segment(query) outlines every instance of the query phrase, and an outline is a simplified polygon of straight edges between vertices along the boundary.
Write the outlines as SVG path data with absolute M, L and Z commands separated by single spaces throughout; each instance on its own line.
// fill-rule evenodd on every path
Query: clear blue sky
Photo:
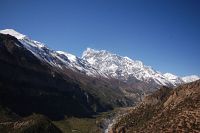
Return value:
M 89 47 L 96 49 L 104 49 L 123 56 L 127 56 L 133 59 L 143 60 L 144 64 L 152 66 L 153 68 L 162 72 L 170 72 L 181 76 L 193 74 L 200 75 L 200 0 L 194 0 L 119 0 L 53 0 L 0 0 L 0 29 L 11 28 L 27 35 L 33 39 L 46 43 L 51 49 L 67 51 L 80 57 L 83 50 Z

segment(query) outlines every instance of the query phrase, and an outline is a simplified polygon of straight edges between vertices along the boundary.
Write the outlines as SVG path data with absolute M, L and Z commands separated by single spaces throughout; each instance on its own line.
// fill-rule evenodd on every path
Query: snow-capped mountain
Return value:
M 118 56 L 118 55 L 110 53 L 110 52 L 103 50 L 98 51 L 90 48 L 87 48 L 87 50 L 83 52 L 82 58 L 86 60 L 94 67 L 100 71 L 100 72 L 105 73 L 110 77 L 115 78 L 126 81 L 132 78 L 135 78 L 142 81 L 149 82 L 149 83 L 153 81 L 159 85 L 165 85 L 167 86 L 172 85 L 177 83 L 170 81 L 163 75 L 161 73 L 154 70 L 150 67 L 149 66 L 145 66 L 142 62 L 137 60 L 133 60 L 127 57 Z
M 42 43 L 31 39 L 25 35 L 22 34 L 12 29 L 7 29 L 5 30 L 1 30 L 0 33 L 4 34 L 8 34 L 17 38 L 23 45 L 26 48 L 30 51 L 37 57 L 42 61 L 43 61 L 51 65 L 52 66 L 57 67 L 63 69 L 67 68 L 76 71 L 87 74 L 87 75 L 92 76 L 97 76 L 99 75 L 98 71 L 93 68 L 87 61 L 77 57 L 73 55 L 66 52 L 60 51 L 56 51 L 52 50 L 45 46 L 46 45 Z
M 185 83 L 184 82 L 182 79 L 182 78 L 179 77 L 170 73 L 166 73 L 162 75 L 175 86 Z
M 8 34 L 17 38 L 22 44 L 26 48 L 34 54 L 38 58 L 42 61 L 47 63 L 52 66 L 62 69 L 68 69 L 85 74 L 89 76 L 96 77 L 113 78 L 127 82 L 136 79 L 151 84 L 161 86 L 161 85 L 170 86 L 175 86 L 179 85 L 183 83 L 191 82 L 199 79 L 199 77 L 195 75 L 191 76 L 184 77 L 182 78 L 172 74 L 168 73 L 163 74 L 153 69 L 149 66 L 144 65 L 141 61 L 131 59 L 127 57 L 123 57 L 109 52 L 105 50 L 100 50 L 100 51 L 89 48 L 83 52 L 82 59 L 76 56 L 66 52 L 60 51 L 56 51 L 52 50 L 47 47 L 43 43 L 33 40 L 26 36 L 12 29 L 8 29 L 4 30 L 1 30 L 0 33 L 4 34 Z
M 22 39 L 26 37 L 26 36 L 20 33 L 19 33 L 12 29 L 6 29 L 4 30 L 0 30 L 0 33 L 4 34 L 8 34 L 13 36 L 18 39 Z
M 130 79 L 135 78 L 141 81 L 144 81 L 148 83 L 152 83 L 153 82 L 159 85 L 172 86 L 176 86 L 185 83 L 197 80 L 198 78 L 197 76 L 187 77 L 182 79 L 182 78 L 169 73 L 162 74 L 162 73 L 157 71 L 153 69 L 149 66 L 144 65 L 141 61 L 135 60 L 133 60 L 127 57 L 124 57 L 116 55 L 104 50 L 100 50 L 100 51 L 89 48 L 87 48 L 87 50 L 83 52 L 82 58 L 88 61 L 91 65 L 102 73 L 108 74 L 107 75 L 107 76 L 118 79 L 122 80 L 127 81 Z
M 190 75 L 192 76 L 188 76 L 182 77 L 182 80 L 187 83 L 195 81 L 200 79 L 200 77 L 196 75 Z

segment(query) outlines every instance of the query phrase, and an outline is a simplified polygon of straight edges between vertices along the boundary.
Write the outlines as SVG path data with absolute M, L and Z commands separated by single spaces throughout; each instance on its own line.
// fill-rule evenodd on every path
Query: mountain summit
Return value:
M 4 34 L 8 34 L 17 38 L 18 39 L 22 39 L 26 37 L 26 36 L 18 32 L 13 29 L 4 29 L 6 30 L 1 30 L 0 33 Z
M 164 88 L 164 92 L 171 92 L 169 88 L 172 87 L 199 79 L 199 76 L 191 76 L 182 78 L 170 73 L 163 74 L 153 69 L 149 66 L 145 66 L 143 62 L 114 54 L 105 50 L 96 50 L 88 48 L 83 53 L 83 57 L 78 57 L 67 52 L 52 50 L 42 43 L 31 39 L 27 36 L 10 29 L 0 31 L 0 115 L 0 121 L 17 120 L 16 123 L 20 122 L 25 123 L 18 117 L 27 117 L 35 112 L 44 115 L 53 120 L 62 120 L 66 117 L 90 117 L 109 110 L 120 107 L 128 107 L 137 105 L 145 96 L 155 92 L 155 98 L 148 97 L 146 103 L 155 104 L 169 96 L 162 93 L 156 93 L 161 86 L 168 86 Z M 186 91 L 172 95 L 172 101 L 175 95 L 174 101 L 178 102 L 182 93 L 185 96 L 191 96 L 190 98 L 196 98 L 193 100 L 198 100 L 198 97 L 193 97 L 195 93 L 191 92 L 186 83 Z M 41 120 L 48 125 L 53 125 L 47 121 L 49 120 L 42 117 Z M 3 115 L 1 112 L 13 112 L 13 115 Z M 140 118 L 144 111 L 139 110 L 139 112 L 136 116 Z M 11 130 L 10 125 L 3 125 L 3 128 Z M 198 88 L 199 82 L 193 85 Z M 151 116 L 151 110 L 150 110 L 149 114 L 143 116 Z M 39 117 L 34 115 L 32 119 L 37 118 Z M 11 123 L 15 128 L 15 123 Z M 188 105 L 197 106 L 188 103 Z M 0 132 L 3 132 L 1 127 Z M 150 109 L 148 105 L 147 110 Z M 110 119 L 112 116 L 108 115 Z M 174 105 L 173 103 L 169 105 Z
M 181 79 L 183 78 L 177 76 L 170 73 L 167 73 L 163 74 L 153 69 L 149 66 L 144 65 L 143 62 L 137 60 L 133 60 L 127 57 L 123 57 L 109 52 L 104 50 L 100 50 L 100 51 L 89 48 L 87 48 L 83 53 L 82 57 L 83 59 L 88 61 L 91 65 L 102 73 L 104 73 L 111 78 L 114 78 L 119 79 L 125 81 L 129 81 L 133 79 L 135 79 L 149 83 L 154 84 L 168 86 L 176 86 L 185 83 L 197 80 L 200 77 L 196 76 L 193 76 L 192 80 L 191 78 L 187 80 L 186 79 L 186 78 Z
M 195 81 L 200 79 L 200 77 L 196 75 L 190 75 L 192 76 L 188 76 L 182 77 L 182 80 L 187 83 Z
M 47 47 L 43 43 L 33 40 L 22 34 L 12 29 L 6 29 L 0 31 L 0 33 L 4 34 L 8 34 L 17 38 L 23 45 L 26 48 L 33 53 L 36 57 L 50 65 L 57 68 L 62 69 L 70 69 L 74 71 L 80 72 L 89 76 L 93 77 L 97 77 L 112 78 L 126 82 L 131 82 L 137 80 L 151 84 L 154 86 L 176 86 L 185 83 L 197 80 L 200 78 L 195 75 L 182 78 L 169 73 L 163 74 L 160 72 L 153 69 L 149 66 L 144 65 L 141 61 L 137 60 L 133 60 L 127 57 L 123 57 L 109 52 L 105 50 L 96 50 L 88 48 L 83 52 L 82 59 L 76 56 L 62 51 L 56 51 L 52 50 Z

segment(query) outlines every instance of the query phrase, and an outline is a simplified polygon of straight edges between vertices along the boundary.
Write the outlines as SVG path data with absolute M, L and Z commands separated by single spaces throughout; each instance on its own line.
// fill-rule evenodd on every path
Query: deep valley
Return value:
M 8 29 L 0 31 L 0 133 L 70 133 L 74 132 L 87 133 L 123 133 L 142 132 L 146 133 L 169 132 L 192 132 L 196 133 L 200 132 L 200 81 L 198 76 L 194 75 L 185 77 L 181 77 L 168 73 L 164 74 L 155 70 L 139 61 L 113 54 L 105 50 L 96 50 L 89 48 L 83 52 L 83 57 L 78 57 L 63 51 L 54 51 L 41 42 L 35 41 L 26 36 L 11 29 Z

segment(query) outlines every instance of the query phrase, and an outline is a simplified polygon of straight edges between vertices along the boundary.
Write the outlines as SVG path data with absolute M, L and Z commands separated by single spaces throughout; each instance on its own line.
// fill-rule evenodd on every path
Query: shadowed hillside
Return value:
M 33 113 L 40 113 L 45 115 L 53 119 L 63 119 L 65 115 L 70 116 L 76 116 L 81 117 L 90 116 L 99 112 L 106 111 L 119 106 L 127 106 L 134 105 L 140 98 L 139 93 L 141 93 L 139 90 L 135 89 L 134 90 L 128 89 L 124 83 L 121 83 L 121 88 L 118 84 L 117 80 L 112 79 L 108 81 L 102 78 L 95 78 L 87 76 L 84 74 L 78 73 L 71 70 L 63 70 L 55 68 L 44 62 L 40 60 L 32 53 L 28 50 L 15 38 L 9 35 L 0 34 L 0 105 L 10 108 L 12 111 L 21 116 L 27 116 Z M 133 93 L 138 94 L 133 97 L 126 97 L 122 91 L 123 87 L 129 90 Z

